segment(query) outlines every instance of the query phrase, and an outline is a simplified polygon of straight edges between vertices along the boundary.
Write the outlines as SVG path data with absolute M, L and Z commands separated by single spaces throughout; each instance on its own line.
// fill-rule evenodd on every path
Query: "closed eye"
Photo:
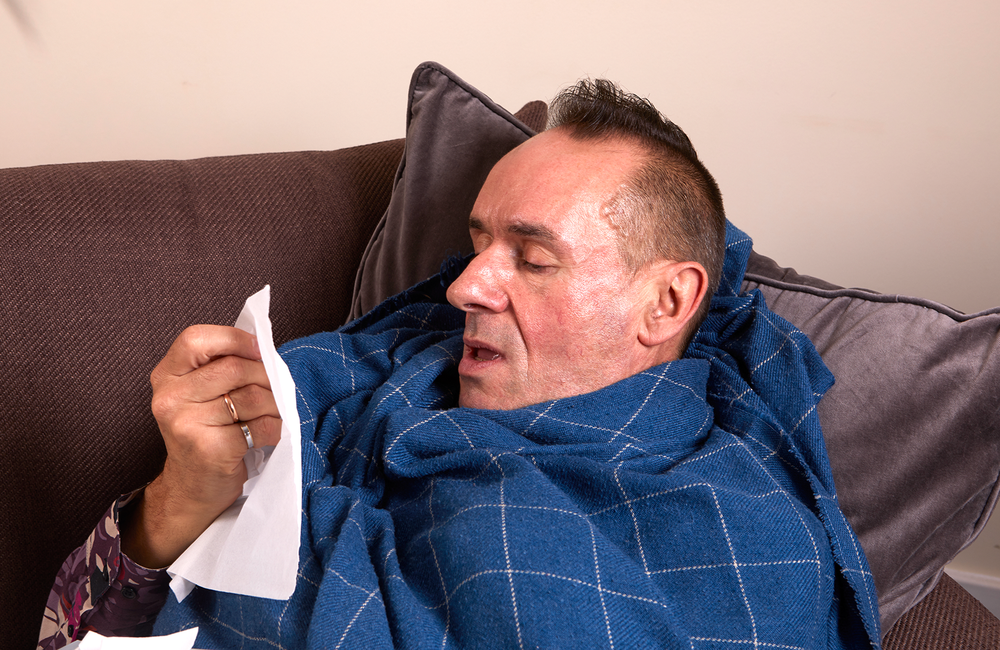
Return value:
M 520 261 L 521 266 L 527 270 L 532 273 L 543 273 L 549 271 L 553 267 L 544 265 L 534 264 L 522 258 Z

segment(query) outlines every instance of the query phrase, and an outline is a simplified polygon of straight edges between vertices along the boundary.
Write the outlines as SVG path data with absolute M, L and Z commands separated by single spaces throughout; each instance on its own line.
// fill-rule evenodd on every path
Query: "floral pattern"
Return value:
M 155 618 L 166 599 L 169 578 L 165 570 L 148 569 L 137 564 L 121 553 L 118 523 L 119 511 L 139 494 L 141 490 L 120 498 L 110 507 L 86 541 L 66 558 L 56 578 L 48 598 L 39 635 L 38 650 L 54 650 L 83 637 L 87 631 L 95 631 L 108 636 L 139 636 L 148 634 Z

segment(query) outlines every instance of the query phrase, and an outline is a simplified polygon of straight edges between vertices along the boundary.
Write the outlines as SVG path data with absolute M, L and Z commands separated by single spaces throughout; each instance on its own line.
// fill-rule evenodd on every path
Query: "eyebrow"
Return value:
M 510 225 L 507 229 L 508 232 L 517 236 L 540 239 L 552 242 L 557 240 L 556 234 L 550 229 L 542 225 L 522 222 L 518 222 Z M 470 230 L 483 230 L 483 224 L 477 217 L 471 217 L 469 221 L 469 226 Z

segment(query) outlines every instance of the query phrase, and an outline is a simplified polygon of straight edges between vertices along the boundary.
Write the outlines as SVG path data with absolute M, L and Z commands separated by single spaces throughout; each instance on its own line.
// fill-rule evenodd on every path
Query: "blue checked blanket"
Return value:
M 287 603 L 196 589 L 181 605 L 172 596 L 157 621 L 158 634 L 199 625 L 198 648 L 721 648 L 854 648 L 879 646 L 877 599 L 866 559 L 837 502 L 815 407 L 833 380 L 808 338 L 766 308 L 760 294 L 738 292 L 751 245 L 747 237 L 730 226 L 724 279 L 709 314 L 684 359 L 652 368 L 596 392 L 504 412 L 455 408 L 463 315 L 445 303 L 445 286 L 462 268 L 456 264 L 337 332 L 289 342 L 281 351 L 298 386 L 303 443 L 303 532 L 297 589 Z

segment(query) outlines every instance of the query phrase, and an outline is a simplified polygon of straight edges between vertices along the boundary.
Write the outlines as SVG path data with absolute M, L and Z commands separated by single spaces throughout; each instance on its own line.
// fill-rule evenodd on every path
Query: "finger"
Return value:
M 242 430 L 242 425 L 245 425 L 250 431 L 254 447 L 275 446 L 280 439 L 281 425 L 281 420 L 277 418 L 269 416 L 264 416 L 254 420 L 232 425 L 225 428 L 234 430 L 233 439 L 246 442 L 245 435 Z
M 230 399 L 236 412 L 235 421 L 229 407 L 225 402 L 224 396 L 209 404 L 213 417 L 211 424 L 226 424 L 243 421 L 250 421 L 266 415 L 278 418 L 280 416 L 273 393 L 268 389 L 255 384 L 251 384 L 234 390 L 228 393 Z
M 231 393 L 246 386 L 255 385 L 270 391 L 270 383 L 262 361 L 252 361 L 236 356 L 228 356 L 220 358 L 177 379 L 177 393 L 180 398 L 192 402 L 203 403 L 217 400 L 225 393 Z
M 218 357 L 235 356 L 258 361 L 261 357 L 256 337 L 242 330 L 232 327 L 209 325 L 196 325 L 187 328 L 176 339 L 154 372 L 159 371 L 168 375 L 181 376 L 206 365 Z

